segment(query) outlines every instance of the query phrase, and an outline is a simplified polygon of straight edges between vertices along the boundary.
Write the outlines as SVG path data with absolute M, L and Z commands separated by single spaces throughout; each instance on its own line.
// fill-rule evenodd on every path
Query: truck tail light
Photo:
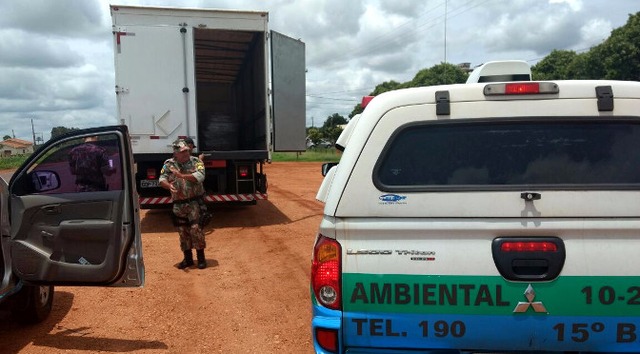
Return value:
M 338 332 L 335 330 L 321 328 L 317 328 L 315 334 L 316 340 L 319 346 L 323 349 L 330 352 L 337 352 L 338 346 Z
M 205 158 L 204 162 L 205 168 L 225 168 L 226 166 L 226 160 L 209 160 Z
M 319 303 L 328 308 L 336 310 L 341 310 L 341 246 L 336 240 L 320 235 L 314 247 L 311 277 L 312 286 L 314 294 Z
M 147 168 L 146 173 L 147 179 L 156 179 L 157 175 L 156 169 L 154 168 Z
M 247 178 L 249 175 L 249 167 L 247 166 L 239 166 L 238 169 L 238 176 L 242 178 Z
M 550 94 L 559 94 L 559 88 L 557 84 L 550 82 L 515 82 L 513 83 L 503 83 L 487 84 L 484 88 L 484 94 L 487 96 L 500 96 L 527 95 Z
M 543 241 L 539 242 L 534 241 L 532 242 L 511 242 L 503 242 L 500 246 L 501 251 L 506 252 L 557 252 L 557 245 L 551 242 L 547 242 Z

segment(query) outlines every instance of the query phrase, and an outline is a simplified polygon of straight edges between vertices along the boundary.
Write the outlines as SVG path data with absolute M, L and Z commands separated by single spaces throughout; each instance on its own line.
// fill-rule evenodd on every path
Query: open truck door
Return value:
M 144 283 L 144 267 L 142 254 L 138 202 L 133 169 L 133 160 L 127 126 L 112 126 L 76 131 L 49 141 L 31 156 L 11 178 L 8 188 L 4 182 L 2 197 L 2 236 L 3 248 L 9 256 L 13 275 L 27 284 L 141 287 Z M 99 173 L 103 173 L 103 188 L 95 190 L 78 185 L 79 168 L 72 172 L 69 157 L 73 149 L 85 143 L 87 137 L 98 138 L 90 144 L 107 160 L 101 167 Z
M 289 37 L 271 30 L 271 50 L 273 106 L 273 151 L 306 151 L 306 118 L 306 91 L 305 46 L 304 42 Z

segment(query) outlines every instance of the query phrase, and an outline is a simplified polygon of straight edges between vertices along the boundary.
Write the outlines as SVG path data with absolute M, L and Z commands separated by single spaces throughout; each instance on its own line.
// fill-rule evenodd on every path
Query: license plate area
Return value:
M 140 187 L 143 188 L 154 188 L 159 187 L 159 185 L 158 180 L 149 180 L 145 179 L 140 181 Z

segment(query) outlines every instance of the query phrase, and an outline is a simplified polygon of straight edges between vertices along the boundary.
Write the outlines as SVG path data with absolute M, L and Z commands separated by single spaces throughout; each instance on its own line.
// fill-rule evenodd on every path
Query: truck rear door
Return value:
M 305 45 L 302 41 L 291 38 L 271 30 L 271 46 L 273 118 L 273 151 L 306 151 L 306 118 Z
M 116 126 L 77 131 L 49 142 L 31 156 L 13 176 L 8 187 L 2 194 L 2 241 L 9 239 L 13 273 L 22 280 L 35 284 L 116 286 L 135 287 L 144 285 L 144 266 L 142 256 L 138 203 L 133 171 L 133 160 L 127 126 Z M 104 174 L 106 183 L 102 191 L 90 191 L 83 185 L 77 185 L 78 175 L 73 175 L 69 161 L 69 155 L 72 149 L 83 144 L 86 137 L 97 137 L 98 141 L 90 143 L 101 150 L 108 161 L 99 172 Z
M 190 111 L 187 107 L 195 107 L 194 95 L 189 93 L 189 87 L 193 91 L 192 75 L 186 73 L 193 73 L 193 46 L 191 37 L 192 27 L 168 26 L 145 22 L 142 15 L 121 14 L 116 6 L 112 11 L 114 25 L 113 32 L 114 40 L 115 70 L 118 113 L 121 123 L 129 126 L 136 153 L 155 153 L 168 151 L 167 146 L 180 135 L 195 135 L 195 119 L 188 120 L 195 112 Z M 155 140 L 149 140 L 152 135 Z

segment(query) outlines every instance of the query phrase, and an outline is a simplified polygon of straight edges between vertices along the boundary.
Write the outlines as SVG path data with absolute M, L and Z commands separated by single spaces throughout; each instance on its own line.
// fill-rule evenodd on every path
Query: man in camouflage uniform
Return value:
M 101 191 L 105 191 L 108 189 L 106 183 L 105 174 L 109 175 L 113 173 L 115 169 L 110 164 L 108 155 L 105 148 L 94 144 L 98 140 L 97 136 L 86 137 L 84 144 L 74 147 L 69 154 L 69 160 L 71 172 L 76 176 L 76 191 L 80 192 Z
M 209 211 L 204 198 L 206 194 L 203 194 L 199 200 L 200 208 L 200 225 L 202 229 L 209 224 L 213 216 L 213 214 Z M 195 143 L 191 137 L 185 137 L 184 141 L 189 147 L 193 155 L 193 151 L 196 147 Z M 202 162 L 204 162 L 204 155 L 205 154 L 201 153 L 196 156 Z
M 174 157 L 164 162 L 159 179 L 160 186 L 170 191 L 173 201 L 173 209 L 180 238 L 180 246 L 185 258 L 177 265 L 180 270 L 194 265 L 192 248 L 196 248 L 198 268 L 203 269 L 207 267 L 204 252 L 206 245 L 203 231 L 199 223 L 200 219 L 200 206 L 198 200 L 204 192 L 203 181 L 205 177 L 205 170 L 203 162 L 196 157 L 191 156 L 190 149 L 182 139 L 173 143 Z

